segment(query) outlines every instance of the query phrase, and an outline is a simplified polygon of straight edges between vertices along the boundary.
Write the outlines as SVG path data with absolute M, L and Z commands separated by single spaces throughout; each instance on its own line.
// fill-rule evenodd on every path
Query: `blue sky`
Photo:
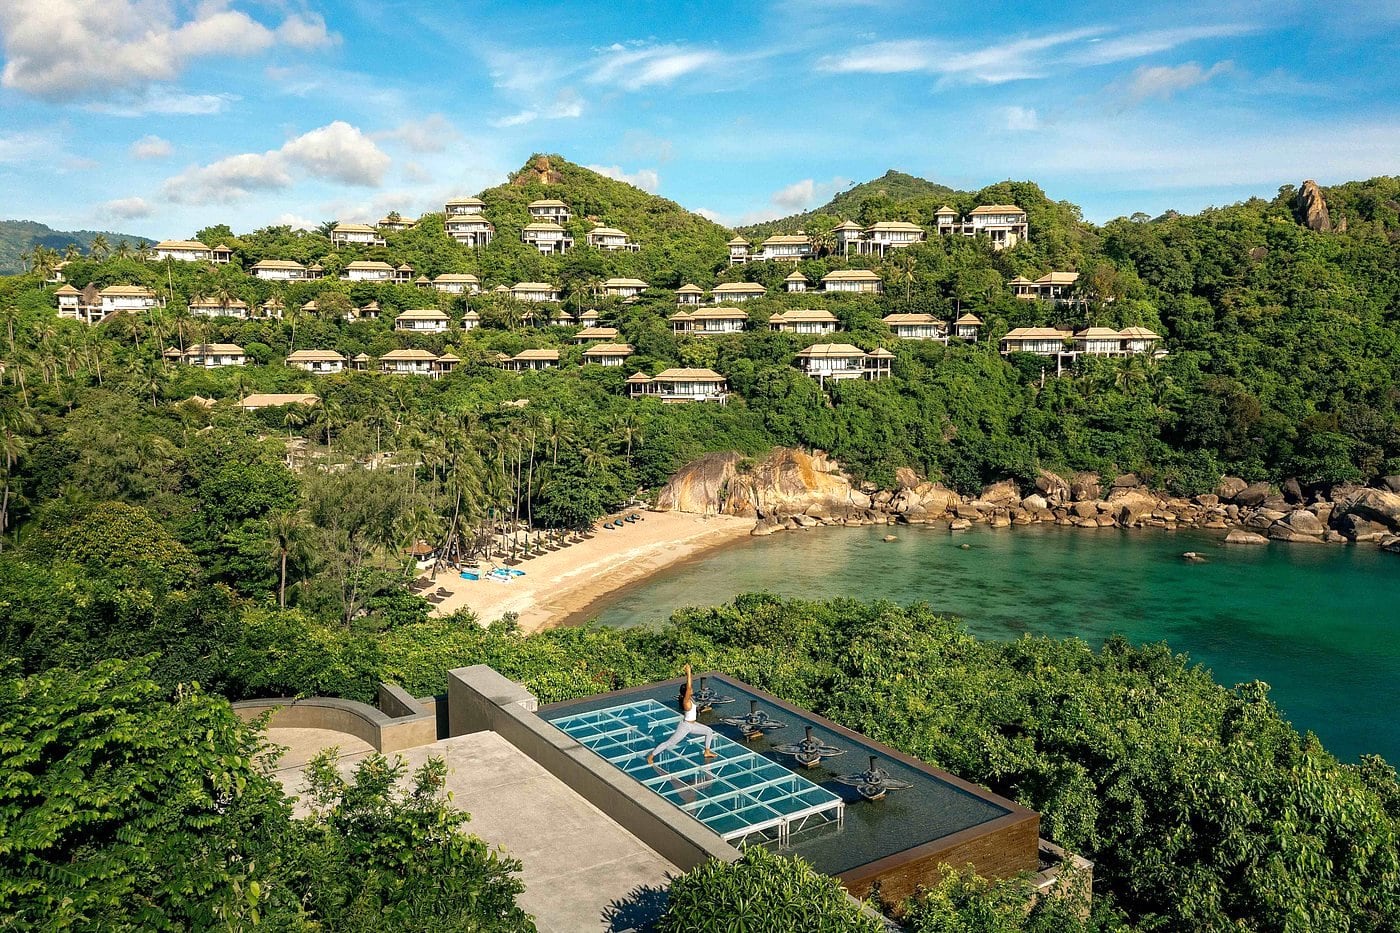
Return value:
M 910 0 L 776 0 L 674 5 L 630 2 L 426 3 L 298 0 L 0 0 L 0 216 L 36 219 L 61 228 L 110 228 L 159 238 L 183 236 L 216 221 L 243 231 L 270 224 L 377 218 L 393 208 L 410 216 L 501 181 L 534 151 L 555 151 L 733 225 L 820 205 L 836 190 L 894 168 L 965 189 L 1007 178 L 1032 179 L 1097 222 L 1134 211 L 1199 210 L 1314 177 L 1324 184 L 1400 171 L 1400 1 L 1151 3 L 917 2 Z

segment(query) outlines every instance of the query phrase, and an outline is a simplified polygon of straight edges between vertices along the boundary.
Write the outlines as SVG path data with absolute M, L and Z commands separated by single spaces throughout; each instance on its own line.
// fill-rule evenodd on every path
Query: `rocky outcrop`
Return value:
M 539 155 L 533 161 L 511 178 L 511 185 L 518 187 L 524 187 L 531 184 L 562 184 L 564 180 L 563 175 L 552 167 L 550 159 L 544 155 Z
M 1234 529 L 1229 532 L 1224 539 L 1226 544 L 1235 545 L 1266 545 L 1269 540 L 1265 536 L 1239 529 Z
M 1314 180 L 1305 180 L 1295 196 L 1294 207 L 1300 221 L 1314 231 L 1323 232 L 1332 232 L 1332 221 L 1322 191 Z
M 1394 532 L 1400 533 L 1400 493 L 1377 489 L 1366 489 L 1339 506 L 1345 512 L 1386 526 Z
M 784 520 L 801 514 L 816 519 L 863 517 L 872 509 L 872 497 L 856 488 L 836 463 L 819 451 L 810 454 L 790 448 L 776 448 L 766 459 L 741 471 L 746 462 L 738 453 L 711 454 L 691 463 L 676 474 L 658 495 L 657 509 Z

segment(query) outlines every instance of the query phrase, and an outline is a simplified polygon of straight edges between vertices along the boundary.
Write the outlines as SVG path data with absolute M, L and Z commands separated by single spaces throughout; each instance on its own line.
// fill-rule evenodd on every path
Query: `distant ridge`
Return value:
M 851 187 L 837 194 L 823 206 L 805 212 L 741 227 L 740 231 L 749 236 L 760 236 L 783 230 L 793 230 L 806 227 L 815 216 L 825 215 L 846 219 L 857 219 L 868 201 L 905 202 L 928 200 L 947 200 L 959 197 L 965 193 L 928 180 L 891 169 L 878 178 Z
M 102 234 L 113 247 L 123 239 L 133 246 L 149 244 L 155 242 L 149 238 L 126 233 L 87 230 L 73 231 L 56 230 L 40 222 L 25 220 L 0 220 L 0 274 L 16 274 L 24 270 L 20 255 L 31 251 L 36 246 L 43 246 L 61 253 L 74 243 L 86 253 L 94 237 Z

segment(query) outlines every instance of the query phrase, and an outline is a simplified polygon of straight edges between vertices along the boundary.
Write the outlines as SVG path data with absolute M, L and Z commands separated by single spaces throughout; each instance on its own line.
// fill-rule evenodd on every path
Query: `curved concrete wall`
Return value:
M 353 735 L 365 741 L 380 752 L 390 752 L 432 743 L 438 739 L 435 713 L 400 688 L 382 683 L 380 693 L 381 703 L 397 714 L 392 716 L 372 706 L 357 701 L 322 697 L 300 698 L 275 698 L 239 701 L 232 704 L 234 711 L 247 722 L 271 710 L 270 728 L 307 728 L 331 730 Z

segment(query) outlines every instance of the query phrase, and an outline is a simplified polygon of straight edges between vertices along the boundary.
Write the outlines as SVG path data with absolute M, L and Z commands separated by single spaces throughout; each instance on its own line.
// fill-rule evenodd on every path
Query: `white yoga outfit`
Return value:
M 678 724 L 673 734 L 653 750 L 652 756 L 675 748 L 687 737 L 703 737 L 705 750 L 710 750 L 715 734 L 709 726 L 697 722 L 698 709 L 693 702 L 688 708 L 684 710 L 683 718 Z

